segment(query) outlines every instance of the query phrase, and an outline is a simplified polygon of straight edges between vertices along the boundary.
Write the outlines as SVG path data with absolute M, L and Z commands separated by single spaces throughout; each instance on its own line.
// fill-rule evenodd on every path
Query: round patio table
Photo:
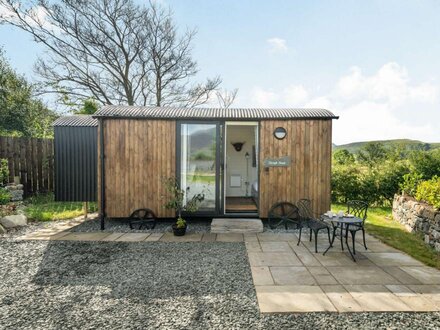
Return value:
M 357 225 L 362 224 L 363 220 L 360 218 L 352 216 L 353 217 L 341 216 L 343 217 L 334 216 L 331 218 L 326 215 L 323 215 L 322 218 L 324 222 L 330 222 L 333 228 L 333 234 L 331 242 L 329 246 L 323 254 L 324 256 L 328 251 L 329 249 L 333 247 L 334 240 L 336 235 L 336 231 L 339 227 L 341 232 L 340 238 L 341 240 L 341 247 L 344 251 L 343 244 L 343 237 L 345 236 L 345 241 L 348 250 L 354 262 L 356 262 L 354 255 L 349 246 L 348 241 L 348 229 L 350 225 Z M 354 237 L 352 237 L 353 251 L 355 251 L 355 245 Z M 344 234 L 344 228 L 345 230 L 345 235 Z

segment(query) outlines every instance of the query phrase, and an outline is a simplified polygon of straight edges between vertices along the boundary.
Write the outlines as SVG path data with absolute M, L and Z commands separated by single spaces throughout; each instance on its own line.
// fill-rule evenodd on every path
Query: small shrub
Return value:
M 11 196 L 9 192 L 5 189 L 0 187 L 0 205 L 6 205 L 9 201 L 10 203 Z
M 7 159 L 0 159 L 0 186 L 6 183 L 8 183 L 7 182 L 9 175 L 8 163 Z
M 418 185 L 416 195 L 416 199 L 427 202 L 436 208 L 440 210 L 440 177 L 435 176 L 431 180 L 423 181 Z

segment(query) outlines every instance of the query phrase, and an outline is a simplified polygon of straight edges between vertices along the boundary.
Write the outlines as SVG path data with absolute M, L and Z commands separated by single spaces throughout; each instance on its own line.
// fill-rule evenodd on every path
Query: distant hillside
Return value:
M 352 153 L 355 153 L 369 142 L 377 142 L 381 143 L 386 147 L 390 147 L 403 146 L 409 150 L 428 150 L 440 148 L 440 143 L 426 143 L 421 141 L 406 139 L 397 139 L 393 140 L 389 140 L 369 141 L 349 143 L 350 144 L 337 145 L 333 144 L 333 150 L 346 149 Z

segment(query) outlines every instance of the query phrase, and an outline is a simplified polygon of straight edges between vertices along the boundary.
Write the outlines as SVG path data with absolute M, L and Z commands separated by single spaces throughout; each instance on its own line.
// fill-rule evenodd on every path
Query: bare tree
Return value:
M 227 89 L 221 90 L 217 90 L 216 93 L 217 98 L 219 106 L 222 108 L 228 109 L 232 104 L 234 102 L 238 92 L 237 88 L 230 91 L 226 90 Z
M 154 105 L 160 106 L 168 105 L 194 106 L 206 102 L 210 94 L 217 89 L 221 82 L 220 78 L 209 79 L 203 84 L 191 84 L 191 79 L 197 74 L 197 63 L 191 59 L 191 45 L 196 31 L 188 31 L 179 37 L 170 12 L 150 2 L 148 6 L 138 6 L 131 0 L 62 0 L 58 1 L 38 0 L 26 2 L 13 0 L 0 0 L 1 13 L 0 22 L 10 24 L 31 34 L 36 42 L 44 44 L 47 51 L 44 58 L 39 58 L 35 66 L 36 71 L 42 79 L 43 92 L 66 96 L 74 102 L 81 103 L 85 99 L 92 97 L 103 104 Z

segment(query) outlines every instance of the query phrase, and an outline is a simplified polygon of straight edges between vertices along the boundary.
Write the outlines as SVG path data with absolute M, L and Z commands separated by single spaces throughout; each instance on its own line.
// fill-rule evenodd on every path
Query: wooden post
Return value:
M 88 213 L 88 203 L 87 201 L 83 203 L 83 207 L 84 219 L 87 219 Z

